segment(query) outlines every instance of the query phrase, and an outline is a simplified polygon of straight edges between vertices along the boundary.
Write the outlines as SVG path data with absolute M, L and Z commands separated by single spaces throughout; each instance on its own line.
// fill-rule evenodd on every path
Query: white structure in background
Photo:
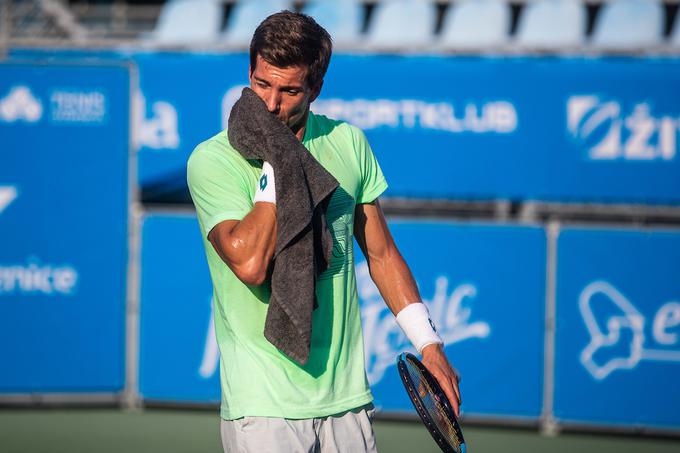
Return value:
M 579 2 L 571 0 L 546 0 L 538 2 L 531 2 L 526 5 L 526 9 L 519 22 L 516 41 L 521 47 L 556 51 L 583 46 L 586 29 L 587 16 L 585 6 Z
M 261 22 L 270 15 L 286 9 L 293 9 L 293 2 L 288 0 L 241 0 L 233 4 L 226 30 L 221 37 L 222 42 L 231 46 L 245 48 L 249 46 L 254 31 Z
M 411 50 L 429 47 L 433 42 L 437 15 L 435 3 L 429 0 L 416 1 L 408 0 L 387 0 L 376 3 L 373 18 L 366 39 L 366 43 L 370 48 L 379 50 L 386 49 L 396 49 Z
M 155 29 L 150 35 L 151 40 L 167 45 L 175 45 L 204 44 L 214 42 L 218 37 L 220 31 L 222 16 L 222 3 L 215 0 L 168 0 L 163 6 Z
M 597 48 L 620 50 L 631 50 L 660 45 L 663 41 L 663 34 L 664 14 L 662 2 L 655 0 L 621 0 L 613 2 L 606 2 L 602 7 L 592 38 L 592 44 Z
M 507 44 L 511 21 L 510 6 L 503 0 L 459 0 L 449 6 L 451 10 L 444 18 L 440 35 L 438 39 L 438 45 L 444 49 L 464 49 L 473 50 L 492 47 L 497 47 Z
M 356 0 L 312 0 L 306 2 L 302 12 L 311 16 L 332 36 L 334 46 L 347 47 L 356 46 L 360 44 L 364 17 L 363 2 Z

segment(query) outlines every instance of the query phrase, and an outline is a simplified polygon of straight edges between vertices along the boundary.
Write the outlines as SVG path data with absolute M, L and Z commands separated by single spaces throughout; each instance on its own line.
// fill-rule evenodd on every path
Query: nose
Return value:
M 271 90 L 266 100 L 265 101 L 267 108 L 270 113 L 277 114 L 279 113 L 281 96 L 280 94 L 273 90 Z

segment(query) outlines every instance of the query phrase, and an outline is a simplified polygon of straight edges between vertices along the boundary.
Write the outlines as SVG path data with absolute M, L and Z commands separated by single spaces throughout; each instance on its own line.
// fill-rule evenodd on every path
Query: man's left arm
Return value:
M 376 199 L 373 203 L 357 204 L 355 212 L 354 231 L 356 239 L 367 260 L 371 277 L 375 283 L 387 305 L 395 316 L 410 305 L 422 303 L 416 283 L 406 263 L 399 252 L 389 230 L 379 203 Z M 458 416 L 461 402 L 457 375 L 445 355 L 442 343 L 431 343 L 425 345 L 421 351 L 423 363 L 437 380 L 454 407 L 454 411 Z M 409 312 L 414 311 L 422 313 L 422 307 L 410 307 Z M 410 319 L 415 323 L 413 327 L 418 328 L 418 322 L 423 323 L 418 319 Z

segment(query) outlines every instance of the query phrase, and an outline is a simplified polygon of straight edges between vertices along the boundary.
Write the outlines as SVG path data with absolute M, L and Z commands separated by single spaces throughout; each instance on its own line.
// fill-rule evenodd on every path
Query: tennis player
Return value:
M 364 351 L 353 259 L 353 237 L 357 240 L 368 261 L 370 274 L 404 332 L 422 356 L 422 361 L 438 380 L 458 413 L 460 398 L 457 378 L 443 351 L 442 342 L 434 328 L 411 273 L 393 241 L 377 198 L 388 186 L 363 132 L 354 126 L 310 112 L 310 104 L 319 96 L 332 51 L 330 35 L 309 16 L 286 11 L 269 16 L 257 27 L 250 45 L 249 85 L 264 102 L 270 112 L 287 125 L 308 150 L 340 183 L 327 208 L 327 219 L 336 248 L 329 268 L 316 283 L 318 306 L 313 312 L 310 358 L 304 366 L 296 364 L 265 339 L 263 333 L 270 292 L 268 275 L 276 241 L 276 175 L 270 164 L 246 160 L 230 144 L 225 130 L 197 146 L 188 160 L 188 183 L 202 232 L 214 290 L 216 335 L 221 355 L 221 432 L 224 452 L 375 452 L 376 447 L 372 426 L 374 409 L 364 367 Z M 269 182 L 264 189 L 257 183 L 263 173 Z

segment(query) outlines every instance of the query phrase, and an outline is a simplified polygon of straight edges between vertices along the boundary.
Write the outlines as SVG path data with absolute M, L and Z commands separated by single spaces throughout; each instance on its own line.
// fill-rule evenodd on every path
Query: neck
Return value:
M 303 141 L 305 135 L 307 122 L 309 114 L 309 108 L 308 108 L 305 114 L 300 123 L 300 127 L 296 129 L 293 129 L 294 134 L 295 134 L 299 141 Z

